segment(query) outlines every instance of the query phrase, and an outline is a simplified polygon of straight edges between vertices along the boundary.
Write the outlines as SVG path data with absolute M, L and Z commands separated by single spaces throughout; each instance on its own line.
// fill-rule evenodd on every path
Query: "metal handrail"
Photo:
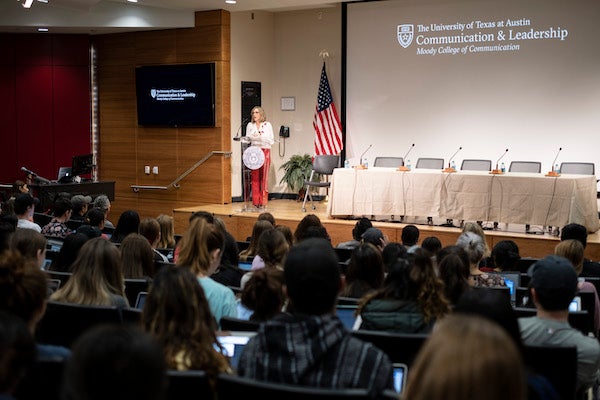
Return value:
M 180 188 L 179 182 L 186 177 L 207 160 L 214 155 L 222 155 L 226 157 L 230 157 L 232 153 L 231 151 L 211 151 L 200 160 L 194 164 L 194 165 L 184 172 L 172 182 L 167 186 L 159 186 L 137 185 L 130 185 L 131 189 L 135 192 L 139 192 L 139 190 L 168 190 L 171 188 Z

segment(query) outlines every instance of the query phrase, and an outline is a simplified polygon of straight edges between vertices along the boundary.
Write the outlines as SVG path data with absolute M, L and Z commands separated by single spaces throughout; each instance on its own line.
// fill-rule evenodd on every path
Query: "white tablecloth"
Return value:
M 542 174 L 520 173 L 508 173 L 497 175 L 476 171 L 459 171 L 455 173 L 445 173 L 441 171 L 420 169 L 407 172 L 399 172 L 392 168 L 373 168 L 365 170 L 350 168 L 338 168 L 333 172 L 328 212 L 331 217 L 388 216 L 412 216 L 450 218 L 460 220 L 529 224 L 561 227 L 568 223 L 575 222 L 586 226 L 589 232 L 595 232 L 600 228 L 596 195 L 596 176 L 563 174 L 558 177 L 547 177 Z

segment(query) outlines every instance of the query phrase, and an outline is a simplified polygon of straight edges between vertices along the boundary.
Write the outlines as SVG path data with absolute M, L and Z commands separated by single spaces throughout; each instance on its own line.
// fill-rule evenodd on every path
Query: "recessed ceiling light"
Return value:
M 38 32 L 47 32 L 50 30 L 47 28 L 38 28 L 38 30 L 37 28 Z
M 139 1 L 137 0 L 126 0 L 129 2 L 136 3 Z
M 226 0 L 224 1 L 228 4 L 235 4 L 238 2 L 235 0 Z

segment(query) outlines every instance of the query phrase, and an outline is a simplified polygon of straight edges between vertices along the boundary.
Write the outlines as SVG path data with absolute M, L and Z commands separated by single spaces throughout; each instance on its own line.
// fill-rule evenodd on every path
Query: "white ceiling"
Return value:
M 139 30 L 164 29 L 193 26 L 193 12 L 200 11 L 222 9 L 232 12 L 249 11 L 264 11 L 275 12 L 330 7 L 347 0 L 238 0 L 236 5 L 225 4 L 225 0 L 138 0 L 138 3 L 129 3 L 125 0 L 50 0 L 46 3 L 34 0 L 31 9 L 24 9 L 21 4 L 26 0 L 0 0 L 0 32 L 36 32 L 38 27 L 48 27 L 51 33 L 86 33 L 95 34 Z

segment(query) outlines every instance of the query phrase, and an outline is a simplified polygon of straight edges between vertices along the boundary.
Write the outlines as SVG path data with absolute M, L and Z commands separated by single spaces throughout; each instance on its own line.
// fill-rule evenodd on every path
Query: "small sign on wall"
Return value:
M 294 111 L 295 109 L 295 97 L 281 97 L 281 107 L 280 107 L 282 111 Z

